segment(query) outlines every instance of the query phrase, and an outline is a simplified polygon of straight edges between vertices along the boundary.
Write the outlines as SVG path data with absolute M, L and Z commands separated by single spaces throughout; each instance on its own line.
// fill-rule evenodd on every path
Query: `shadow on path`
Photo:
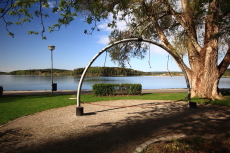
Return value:
M 182 134 L 188 136 L 196 135 L 203 136 L 221 136 L 227 133 L 230 133 L 230 108 L 210 105 L 201 105 L 196 109 L 191 109 L 186 107 L 186 104 L 176 104 L 171 103 L 165 107 L 155 106 L 150 110 L 144 107 L 143 106 L 142 111 L 130 113 L 126 119 L 115 122 L 108 122 L 91 126 L 91 128 L 96 129 L 93 132 L 85 133 L 79 136 L 74 135 L 74 131 L 69 135 L 62 139 L 55 140 L 51 140 L 45 143 L 39 144 L 35 144 L 32 146 L 26 146 L 17 150 L 12 149 L 8 152 L 14 152 L 53 153 L 65 153 L 63 152 L 72 153 L 132 153 L 138 145 L 152 138 L 159 138 L 163 136 L 178 135 Z M 97 115 L 96 112 L 91 112 L 87 115 Z M 3 143 L 2 137 L 0 143 Z M 111 110 L 103 110 L 107 112 Z

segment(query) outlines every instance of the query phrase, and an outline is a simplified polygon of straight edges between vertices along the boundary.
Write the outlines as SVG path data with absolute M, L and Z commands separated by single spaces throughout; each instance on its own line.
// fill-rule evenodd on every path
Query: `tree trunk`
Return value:
M 214 72 L 208 77 L 205 75 L 208 73 L 199 71 L 200 72 L 194 72 L 192 76 L 189 76 L 189 80 L 192 88 L 191 91 L 191 97 L 197 96 L 202 98 L 206 98 L 214 100 L 215 99 L 222 99 L 222 96 L 220 92 L 219 91 L 218 85 L 219 83 L 218 71 Z
M 215 99 L 222 99 L 222 95 L 219 91 L 218 86 L 220 78 L 225 71 L 229 65 L 230 61 L 230 48 L 227 53 L 224 59 L 218 67 L 218 46 L 219 22 L 216 21 L 219 17 L 219 12 L 220 8 L 219 0 L 213 0 L 204 5 L 208 10 L 205 19 L 204 26 L 205 28 L 201 30 L 201 33 L 197 33 L 200 29 L 196 27 L 195 20 L 196 9 L 193 9 L 193 1 L 187 0 L 181 0 L 181 5 L 183 9 L 182 13 L 178 13 L 170 4 L 167 0 L 161 0 L 162 3 L 167 6 L 169 11 L 175 18 L 184 30 L 184 35 L 187 40 L 183 43 L 187 46 L 190 68 L 188 68 L 180 57 L 178 57 L 177 48 L 174 48 L 170 43 L 160 23 L 160 19 L 153 15 L 150 17 L 157 32 L 158 36 L 162 43 L 162 45 L 169 49 L 178 59 L 183 66 L 189 78 L 192 90 L 191 91 L 191 97 L 197 96 L 202 98 Z
M 192 62 L 192 66 L 193 68 L 191 72 L 188 72 L 188 75 L 192 90 L 191 91 L 191 97 L 197 96 L 202 98 L 206 98 L 214 100 L 215 99 L 222 99 L 222 96 L 220 92 L 218 87 L 220 78 L 221 76 L 220 72 L 216 64 L 217 62 L 217 52 L 211 45 L 209 46 L 204 48 L 203 55 L 201 53 L 200 57 L 196 58 L 195 57 L 196 62 Z

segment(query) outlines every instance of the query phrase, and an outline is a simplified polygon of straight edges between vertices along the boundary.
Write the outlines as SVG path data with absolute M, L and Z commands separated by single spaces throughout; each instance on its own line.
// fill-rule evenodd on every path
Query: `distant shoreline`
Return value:
M 117 67 L 90 67 L 87 71 L 86 76 L 92 76 L 111 77 L 116 77 L 135 76 L 184 76 L 183 72 L 181 71 L 156 71 L 146 72 L 129 68 Z M 27 70 L 17 70 L 9 72 L 1 72 L 0 70 L 0 75 L 36 75 L 47 76 L 51 75 L 51 69 L 31 69 Z M 52 68 L 52 74 L 55 76 L 81 76 L 83 73 L 85 69 L 86 68 L 78 68 L 73 70 L 59 69 L 54 68 L 53 70 Z M 230 78 L 230 69 L 227 69 L 223 77 L 221 78 Z
M 109 76 L 101 76 L 91 75 L 87 75 L 85 76 L 92 77 L 129 77 L 134 76 L 132 77 L 137 76 L 158 76 L 167 77 L 171 75 L 123 75 Z M 1 75 L 5 75 L 20 76 L 24 76 L 22 75 L 30 76 L 29 74 L 18 75 L 6 74 L 0 74 L 1 77 Z M 79 77 L 82 75 L 55 75 L 55 74 L 52 76 L 79 76 Z M 185 75 L 172 75 L 172 77 L 182 77 Z M 50 76 L 50 74 L 48 75 L 48 74 L 46 75 L 31 75 L 31 76 L 44 76 Z M 223 76 L 220 78 L 230 78 L 230 76 Z
M 86 75 L 89 76 L 147 76 L 164 75 L 169 76 L 167 75 L 178 76 L 183 75 L 183 72 L 179 71 L 169 71 L 171 72 L 165 71 L 155 71 L 147 72 L 136 70 L 130 68 L 114 67 L 90 67 L 87 71 Z M 9 72 L 0 72 L 1 75 L 51 75 L 51 69 L 31 69 L 29 70 L 17 70 Z M 86 68 L 78 68 L 73 70 L 57 69 L 52 69 L 52 74 L 55 75 L 60 75 L 77 76 L 81 76 L 83 73 L 85 69 Z
M 43 90 L 32 90 L 28 91 L 22 90 L 14 90 L 12 91 L 4 91 L 3 94 L 4 96 L 17 95 L 48 95 L 50 94 L 50 90 L 45 91 Z M 180 92 L 187 92 L 187 88 L 169 88 L 167 89 L 142 89 L 142 93 L 163 93 Z M 76 94 L 77 92 L 77 90 L 56 90 L 58 91 L 54 91 L 53 94 L 57 95 L 72 94 Z M 81 94 L 92 94 L 92 90 L 81 90 Z M 230 92 L 230 88 L 221 88 L 219 89 L 223 92 Z

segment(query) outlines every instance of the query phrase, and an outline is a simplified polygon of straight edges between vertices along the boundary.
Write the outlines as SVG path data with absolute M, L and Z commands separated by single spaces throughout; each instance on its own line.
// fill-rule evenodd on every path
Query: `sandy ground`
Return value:
M 18 119 L 10 123 L 0 127 L 0 152 L 3 153 L 23 152 L 46 153 L 90 153 L 131 153 L 135 151 L 136 147 L 146 141 L 154 138 L 158 138 L 166 136 L 188 136 L 197 135 L 205 137 L 223 137 L 226 133 L 230 134 L 230 107 L 207 105 L 199 104 L 196 109 L 188 108 L 186 102 L 181 102 L 146 100 L 117 100 L 111 101 L 98 102 L 90 104 L 81 104 L 84 108 L 84 116 L 75 116 L 76 105 L 53 109 L 41 112 Z

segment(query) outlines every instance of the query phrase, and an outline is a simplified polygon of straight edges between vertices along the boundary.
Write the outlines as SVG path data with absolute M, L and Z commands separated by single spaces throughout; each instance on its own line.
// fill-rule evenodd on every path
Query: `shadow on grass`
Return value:
M 142 95 L 151 95 L 153 93 L 142 93 Z
M 220 90 L 222 95 L 223 95 L 223 99 L 218 100 L 220 99 L 218 99 L 214 100 L 214 101 L 210 99 L 204 98 L 195 97 L 191 98 L 191 102 L 194 102 L 206 104 L 212 104 L 217 105 L 226 106 L 230 107 L 230 102 L 229 104 L 230 100 L 230 89 L 222 89 Z
M 138 112 L 133 112 L 128 114 L 127 118 L 114 122 L 104 122 L 98 125 L 93 125 L 88 127 L 91 131 L 85 132 L 81 134 L 74 134 L 79 130 L 72 131 L 62 139 L 54 139 L 50 138 L 49 142 L 36 143 L 31 146 L 27 146 L 20 149 L 14 148 L 18 145 L 13 143 L 10 151 L 25 152 L 41 153 L 39 152 L 48 153 L 64 152 L 73 153 L 87 153 L 91 152 L 96 153 L 128 153 L 133 152 L 138 145 L 152 138 L 158 138 L 166 136 L 183 134 L 187 136 L 191 136 L 195 135 L 202 136 L 213 135 L 221 136 L 230 133 L 230 112 L 228 108 L 210 105 L 202 105 L 195 109 L 186 108 L 186 104 L 176 104 L 173 103 L 164 107 L 152 107 L 152 109 L 148 109 L 144 107 Z M 1 140 L 1 144 L 6 143 Z M 103 110 L 107 112 L 111 110 Z M 93 116 L 97 117 L 97 113 Z M 121 107 L 120 109 L 125 109 Z M 4 147 L 0 146 L 4 149 Z

